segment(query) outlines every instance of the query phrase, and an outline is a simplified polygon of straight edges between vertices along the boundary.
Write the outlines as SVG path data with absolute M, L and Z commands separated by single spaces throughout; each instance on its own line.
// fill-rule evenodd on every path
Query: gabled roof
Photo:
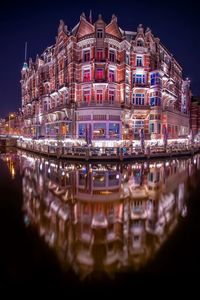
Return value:
M 122 34 L 118 25 L 116 16 L 114 15 L 113 15 L 110 23 L 107 25 L 105 29 L 106 33 L 110 34 L 117 37 L 118 38 L 122 38 Z
M 72 29 L 72 33 L 78 38 L 80 38 L 86 35 L 94 33 L 94 25 L 87 21 L 87 20 L 84 13 L 80 16 L 80 22 Z

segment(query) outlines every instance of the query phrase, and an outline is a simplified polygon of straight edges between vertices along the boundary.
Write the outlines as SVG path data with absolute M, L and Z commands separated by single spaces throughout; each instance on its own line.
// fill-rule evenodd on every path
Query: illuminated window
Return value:
M 111 69 L 109 69 L 109 82 L 114 82 L 115 80 L 115 71 Z
M 119 137 L 119 133 L 120 127 L 118 123 L 109 123 L 109 136 L 114 138 Z
M 115 51 L 113 50 L 109 50 L 109 58 L 110 62 L 115 62 Z
M 105 138 L 106 134 L 106 123 L 94 123 L 93 129 L 94 127 L 93 133 L 93 137 L 96 138 Z
M 103 59 L 103 49 L 97 49 L 96 57 L 98 61 L 102 61 Z
M 97 29 L 97 38 L 103 38 L 103 29 Z
M 109 89 L 108 97 L 109 99 L 109 103 L 112 104 L 114 103 L 115 97 L 115 91 L 113 89 Z
M 125 94 L 125 103 L 128 103 L 129 101 L 129 89 L 130 88 L 126 87 Z
M 150 77 L 150 82 L 151 86 L 154 85 L 161 85 L 161 81 L 160 74 L 158 73 L 152 73 Z
M 144 84 L 145 82 L 145 75 L 143 74 L 133 74 L 133 82 L 137 84 Z
M 138 105 L 144 105 L 144 94 L 133 94 L 133 104 Z
M 83 61 L 85 62 L 89 62 L 90 60 L 90 50 L 83 50 Z
M 159 91 L 155 91 L 155 92 L 150 93 L 150 105 L 153 106 L 160 106 L 161 104 L 161 93 Z
M 136 66 L 139 67 L 143 66 L 143 60 L 142 56 L 138 56 L 137 54 L 136 62 Z
M 129 66 L 130 62 L 130 55 L 128 54 L 126 54 L 126 64 L 128 64 Z
M 86 103 L 90 102 L 90 90 L 83 90 L 83 102 L 87 102 Z
M 133 125 L 133 129 L 134 133 L 139 133 L 142 128 L 143 130 L 144 126 L 144 120 L 134 120 Z
M 86 135 L 86 128 L 87 124 L 86 123 L 83 123 L 79 124 L 79 137 L 85 137 Z
M 125 81 L 128 85 L 129 83 L 129 74 L 128 70 L 126 70 L 125 77 Z
M 84 69 L 83 72 L 83 82 L 89 82 L 91 80 L 90 75 L 90 69 Z
M 97 68 L 96 71 L 96 79 L 98 80 L 102 80 L 103 78 L 103 68 Z
M 97 103 L 102 103 L 103 97 L 103 91 L 101 90 L 97 90 L 96 95 L 97 99 L 96 97 L 97 101 Z

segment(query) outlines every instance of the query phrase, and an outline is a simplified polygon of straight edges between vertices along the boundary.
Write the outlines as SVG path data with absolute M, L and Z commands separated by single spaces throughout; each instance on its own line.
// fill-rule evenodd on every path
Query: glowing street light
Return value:
M 9 125 L 8 130 L 8 134 L 10 134 L 10 121 L 12 117 L 13 119 L 14 115 L 15 114 L 9 114 L 9 118 L 8 127 Z

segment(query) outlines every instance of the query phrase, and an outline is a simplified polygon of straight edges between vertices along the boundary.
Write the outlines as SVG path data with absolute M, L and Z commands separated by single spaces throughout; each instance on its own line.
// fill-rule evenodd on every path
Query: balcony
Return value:
M 164 88 L 162 92 L 163 96 L 167 96 L 171 98 L 173 99 L 171 100 L 175 100 L 173 101 L 177 100 L 177 95 L 173 93 L 173 92 L 166 88 Z
M 149 84 L 147 83 L 134 82 L 133 84 L 133 88 L 149 88 Z
M 92 102 L 87 103 L 89 102 L 81 102 L 77 103 L 77 105 L 79 108 L 88 107 L 120 107 L 121 104 L 119 102 L 115 101 L 112 103 L 111 103 L 107 101 L 103 101 L 100 103 L 95 102 L 97 101 L 90 101 Z
M 97 58 L 95 58 L 95 63 L 105 63 L 106 62 L 106 58 L 102 59 L 104 58 L 101 59 Z
M 107 84 L 106 78 L 95 78 L 94 83 L 102 83 Z

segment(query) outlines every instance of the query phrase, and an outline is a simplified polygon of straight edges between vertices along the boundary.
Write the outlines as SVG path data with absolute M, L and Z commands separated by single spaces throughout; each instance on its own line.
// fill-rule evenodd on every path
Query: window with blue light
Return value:
M 86 128 L 87 124 L 81 123 L 83 124 L 79 124 L 79 137 L 85 137 L 86 135 Z
M 161 81 L 160 74 L 158 73 L 152 73 L 150 77 L 150 82 L 151 86 L 156 85 L 161 85 Z
M 133 94 L 133 104 L 138 105 L 144 105 L 144 94 Z
M 134 74 L 133 77 L 133 82 L 139 84 L 144 84 L 145 82 L 145 75 L 143 74 Z
M 120 128 L 118 123 L 109 123 L 109 136 L 112 137 L 118 137 Z
M 152 96 L 154 97 L 150 97 L 150 105 L 153 106 L 160 106 L 161 104 L 161 99 L 158 97 Z

